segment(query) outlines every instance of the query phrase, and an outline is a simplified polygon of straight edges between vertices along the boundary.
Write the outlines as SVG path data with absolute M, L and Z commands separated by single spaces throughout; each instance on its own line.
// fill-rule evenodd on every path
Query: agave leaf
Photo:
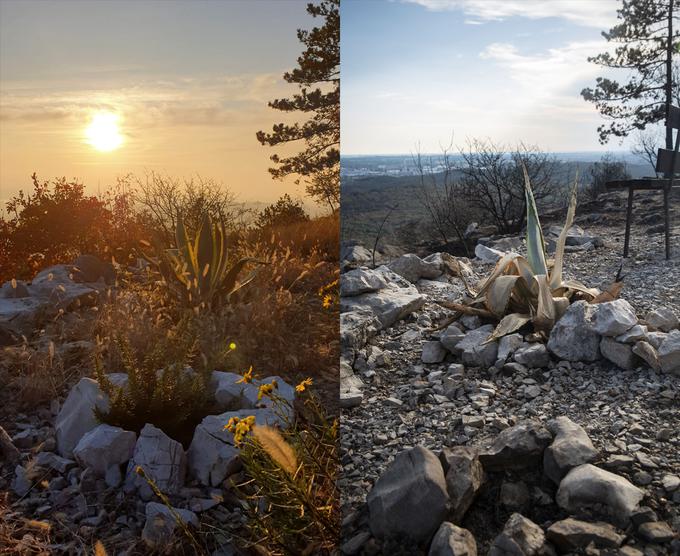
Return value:
M 503 275 L 496 278 L 496 279 L 486 293 L 485 300 L 485 304 L 488 309 L 497 316 L 502 317 L 506 312 L 514 288 L 517 281 L 521 277 L 517 275 Z
M 214 240 L 214 231 L 210 221 L 206 212 L 203 218 L 201 226 L 196 235 L 196 249 L 197 264 L 195 270 L 200 284 L 199 289 L 204 292 L 210 288 L 212 274 L 216 270 L 213 266 L 213 254 L 215 249 Z
M 526 234 L 527 252 L 527 260 L 535 275 L 548 275 L 545 257 L 545 245 L 534 197 L 532 191 L 526 166 L 523 165 L 523 170 L 525 182 L 525 194 L 527 209 L 527 220 L 526 224 L 527 228 Z
M 535 277 L 535 280 L 538 286 L 538 305 L 534 321 L 534 328 L 537 330 L 550 330 L 554 324 L 555 320 L 555 306 L 548 281 L 547 276 L 542 274 Z
M 578 172 L 577 172 L 571 192 L 569 205 L 564 226 L 557 241 L 553 268 L 550 277 L 550 286 L 553 290 L 561 286 L 562 282 L 563 259 L 565 246 L 568 232 L 572 225 L 574 220 L 577 202 Z
M 219 288 L 222 292 L 228 295 L 236 289 L 238 275 L 247 263 L 269 264 L 265 262 L 251 257 L 244 257 L 235 263 L 224 276 Z
M 574 290 L 585 294 L 593 298 L 597 297 L 601 293 L 599 289 L 595 288 L 589 288 L 579 282 L 575 280 L 569 280 L 562 283 L 563 287 L 565 287 L 570 290 Z
M 501 320 L 492 333 L 482 344 L 485 344 L 498 339 L 504 336 L 512 333 L 519 329 L 526 324 L 531 321 L 531 316 L 527 314 L 511 313 L 501 319 Z
M 522 256 L 517 253 L 512 252 L 504 255 L 496 264 L 492 272 L 482 286 L 477 294 L 477 298 L 483 296 L 486 292 L 493 284 L 498 277 L 506 273 L 514 260 Z
M 553 298 L 555 309 L 555 321 L 557 321 L 564 315 L 570 304 L 570 300 L 566 297 L 558 296 Z

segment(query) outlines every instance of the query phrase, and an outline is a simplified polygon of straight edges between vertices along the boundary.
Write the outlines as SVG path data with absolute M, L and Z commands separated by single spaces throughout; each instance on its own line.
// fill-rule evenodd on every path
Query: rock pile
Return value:
M 362 544 L 378 546 L 388 538 L 403 538 L 416 544 L 430 556 L 475 555 L 479 549 L 474 533 L 463 525 L 478 529 L 483 525 L 474 519 L 466 520 L 483 498 L 483 507 L 477 513 L 493 509 L 510 514 L 501 531 L 488 543 L 488 554 L 496 556 L 509 554 L 526 555 L 583 553 L 604 555 L 609 548 L 626 555 L 663 554 L 680 549 L 680 541 L 667 523 L 660 521 L 654 511 L 643 505 L 645 493 L 623 477 L 593 464 L 599 456 L 585 430 L 566 416 L 544 423 L 535 419 L 523 421 L 506 429 L 492 441 L 475 447 L 444 448 L 438 455 L 421 445 L 400 452 L 377 480 L 367 497 L 369 535 L 361 531 Z M 537 523 L 522 513 L 543 517 L 547 513 L 534 507 L 551 508 L 554 517 Z M 357 541 L 350 539 L 344 549 L 345 553 L 358 553 Z
M 22 451 L 22 461 L 17 464 L 11 486 L 16 495 L 22 498 L 20 504 L 37 517 L 60 511 L 63 519 L 77 525 L 84 531 L 109 522 L 123 535 L 140 536 L 152 548 L 160 549 L 172 539 L 171 533 L 178 525 L 173 513 L 190 525 L 198 525 L 197 512 L 209 510 L 230 496 L 228 479 L 241 469 L 232 433 L 223 428 L 232 416 L 254 415 L 257 424 L 283 426 L 283 416 L 271 406 L 271 400 L 257 402 L 257 389 L 260 382 L 267 383 L 276 378 L 279 386 L 277 394 L 293 404 L 295 389 L 278 377 L 269 377 L 253 384 L 236 384 L 239 375 L 214 371 L 212 379 L 214 406 L 225 412 L 207 416 L 196 428 L 188 450 L 152 424 L 147 423 L 139 433 L 97 422 L 93 408 L 107 411 L 110 401 L 94 379 L 83 378 L 73 387 L 61 408 L 55 407 L 54 425 L 39 429 L 27 427 L 11 439 Z M 131 504 L 138 510 L 112 517 L 96 509 L 101 500 L 112 498 Z M 154 501 L 155 495 L 149 480 L 176 506 L 171 509 Z M 127 374 L 108 374 L 113 384 L 123 388 L 127 383 Z M 145 522 L 136 523 L 135 513 L 145 516 Z M 242 518 L 240 512 L 226 520 Z M 137 472 L 140 467 L 146 477 Z
M 665 283 L 653 281 L 644 296 L 639 289 L 624 290 L 625 295 L 646 311 L 641 318 L 625 299 L 598 305 L 576 302 L 556 325 L 564 329 L 545 340 L 528 333 L 514 333 L 496 342 L 485 342 L 494 327 L 471 315 L 438 329 L 452 314 L 435 301 L 461 301 L 466 291 L 465 283 L 475 284 L 489 272 L 488 263 L 478 259 L 440 266 L 438 277 L 426 263 L 445 259 L 438 253 L 418 262 L 413 255 L 376 269 L 353 268 L 355 275 L 380 274 L 387 285 L 374 281 L 372 290 L 349 296 L 343 291 L 342 309 L 344 414 L 341 423 L 342 474 L 339 485 L 343 497 L 345 554 L 422 553 L 424 545 L 433 554 L 473 553 L 466 528 L 482 553 L 495 545 L 494 554 L 533 552 L 518 539 L 562 553 L 584 551 L 583 538 L 607 538 L 615 554 L 668 554 L 677 544 L 652 540 L 647 530 L 680 531 L 680 492 L 674 481 L 680 474 L 680 371 L 676 368 L 679 306 L 667 301 Z M 411 540 L 394 541 L 373 531 L 373 518 L 383 506 L 405 524 L 398 494 L 421 490 L 437 501 L 442 482 L 439 473 L 423 477 L 431 457 L 409 452 L 417 446 L 440 456 L 448 500 L 445 520 L 423 526 L 431 543 L 423 542 L 424 531 Z M 421 296 L 417 306 L 405 307 L 398 320 L 382 324 L 371 295 L 395 288 Z M 569 251 L 565 268 L 588 270 L 574 277 L 588 284 L 607 284 L 613 274 L 598 274 L 599 257 L 583 262 L 583 249 Z M 601 493 L 587 513 L 571 510 L 571 480 Z M 393 465 L 408 471 L 416 486 L 401 476 L 391 491 L 382 478 Z M 613 475 L 632 488 L 625 497 L 605 498 L 607 485 L 618 484 Z M 617 520 L 640 492 L 643 496 L 625 527 Z M 633 286 L 648 275 L 646 267 L 626 279 Z M 578 503 L 589 509 L 587 498 L 574 487 Z M 496 250 L 522 249 L 488 242 L 486 246 Z M 558 502 L 559 487 L 574 469 L 582 468 L 567 481 Z M 408 261 L 409 279 L 397 274 Z M 520 457 L 511 450 L 520 446 L 527 451 Z M 395 463 L 402 453 L 410 453 L 409 459 Z M 593 554 L 607 549 L 590 547 L 586 553 Z M 597 248 L 603 241 L 597 238 L 588 249 Z M 616 270 L 619 262 L 605 259 Z M 604 512 L 603 498 L 612 511 Z M 376 498 L 381 490 L 391 494 Z

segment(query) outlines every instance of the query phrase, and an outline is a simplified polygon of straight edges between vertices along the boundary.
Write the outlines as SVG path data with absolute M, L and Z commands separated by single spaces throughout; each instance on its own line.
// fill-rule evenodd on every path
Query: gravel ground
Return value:
M 551 368 L 505 376 L 493 369 L 468 368 L 453 400 L 444 396 L 441 376 L 455 359 L 451 356 L 441 364 L 423 364 L 420 359 L 422 342 L 428 338 L 431 329 L 451 314 L 432 300 L 459 297 L 463 289 L 458 279 L 450 277 L 450 284 L 421 281 L 418 289 L 430 297 L 423 308 L 372 339 L 364 350 L 367 363 L 354 366 L 365 385 L 362 405 L 343 411 L 341 422 L 342 496 L 345 541 L 368 528 L 364 502 L 371 486 L 398 452 L 418 444 L 437 450 L 447 446 L 479 443 L 524 418 L 533 417 L 545 420 L 564 414 L 584 427 L 601 455 L 596 463 L 628 478 L 647 493 L 646 503 L 678 531 L 680 527 L 680 489 L 674 493 L 663 491 L 662 476 L 680 474 L 680 377 L 660 374 L 645 367 L 626 372 L 605 361 L 593 364 L 553 362 Z M 632 254 L 623 267 L 625 286 L 621 296 L 631 303 L 641 318 L 649 309 L 667 306 L 680 315 L 680 300 L 676 294 L 680 281 L 680 245 L 676 239 L 674 259 L 664 260 L 663 233 L 648 233 L 648 229 L 661 222 L 660 196 L 642 195 L 636 207 L 636 218 L 643 222 L 633 227 Z M 589 205 L 577 222 L 592 235 L 600 236 L 605 245 L 587 252 L 567 253 L 565 277 L 578 279 L 591 286 L 610 285 L 620 268 L 623 240 L 622 195 L 609 195 Z M 487 520 L 466 523 L 483 546 L 502 529 L 506 515 L 490 515 Z M 492 267 L 472 261 L 474 271 L 481 279 Z

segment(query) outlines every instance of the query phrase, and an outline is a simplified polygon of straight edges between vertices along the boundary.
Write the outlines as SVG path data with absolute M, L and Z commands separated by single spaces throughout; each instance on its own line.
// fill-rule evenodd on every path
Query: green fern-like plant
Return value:
M 206 212 L 203 217 L 201 225 L 195 233 L 195 237 L 191 238 L 185 226 L 182 215 L 178 215 L 175 233 L 175 248 L 161 250 L 158 257 L 145 256 L 147 260 L 157 267 L 171 291 L 185 304 L 192 308 L 209 308 L 216 302 L 229 302 L 234 294 L 253 280 L 258 272 L 257 268 L 240 281 L 239 276 L 249 263 L 261 265 L 267 263 L 251 257 L 244 257 L 232 264 L 228 256 L 226 241 L 226 230 L 223 222 L 214 223 Z
M 101 422 L 138 432 L 148 423 L 158 427 L 171 437 L 185 444 L 190 441 L 193 428 L 209 411 L 208 378 L 204 371 L 196 371 L 187 368 L 197 352 L 195 335 L 186 324 L 180 324 L 175 332 L 150 347 L 143 357 L 136 356 L 126 338 L 118 336 L 115 340 L 123 369 L 128 377 L 127 385 L 115 386 L 105 373 L 100 356 L 95 355 L 95 372 L 101 388 L 110 398 L 109 411 L 95 410 L 95 415 Z

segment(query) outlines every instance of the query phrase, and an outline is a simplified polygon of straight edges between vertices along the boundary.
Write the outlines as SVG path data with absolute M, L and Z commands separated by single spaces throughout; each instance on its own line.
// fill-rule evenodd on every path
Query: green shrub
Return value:
M 135 356 L 128 340 L 120 335 L 115 341 L 124 372 L 128 375 L 128 383 L 121 387 L 115 386 L 104 371 L 100 356 L 95 357 L 96 375 L 102 389 L 110 398 L 110 409 L 106 412 L 95 409 L 96 417 L 102 422 L 137 432 L 147 423 L 153 424 L 171 437 L 187 445 L 190 441 L 194 428 L 209 411 L 208 377 L 205 370 L 194 371 L 187 368 L 196 356 L 196 334 L 183 322 L 161 340 L 150 346 L 143 358 Z
M 337 546 L 340 530 L 339 493 L 336 483 L 339 463 L 338 452 L 338 420 L 329 418 L 320 400 L 308 392 L 309 380 L 298 385 L 298 398 L 303 400 L 298 405 L 296 419 L 284 430 L 245 424 L 252 431 L 241 440 L 241 456 L 247 480 L 240 488 L 246 499 L 247 528 L 250 534 L 249 545 L 265 549 L 270 555 L 330 554 Z M 287 402 L 274 394 L 266 394 L 274 398 L 274 406 L 286 422 L 290 409 Z M 230 424 L 237 437 L 245 432 L 237 424 Z

